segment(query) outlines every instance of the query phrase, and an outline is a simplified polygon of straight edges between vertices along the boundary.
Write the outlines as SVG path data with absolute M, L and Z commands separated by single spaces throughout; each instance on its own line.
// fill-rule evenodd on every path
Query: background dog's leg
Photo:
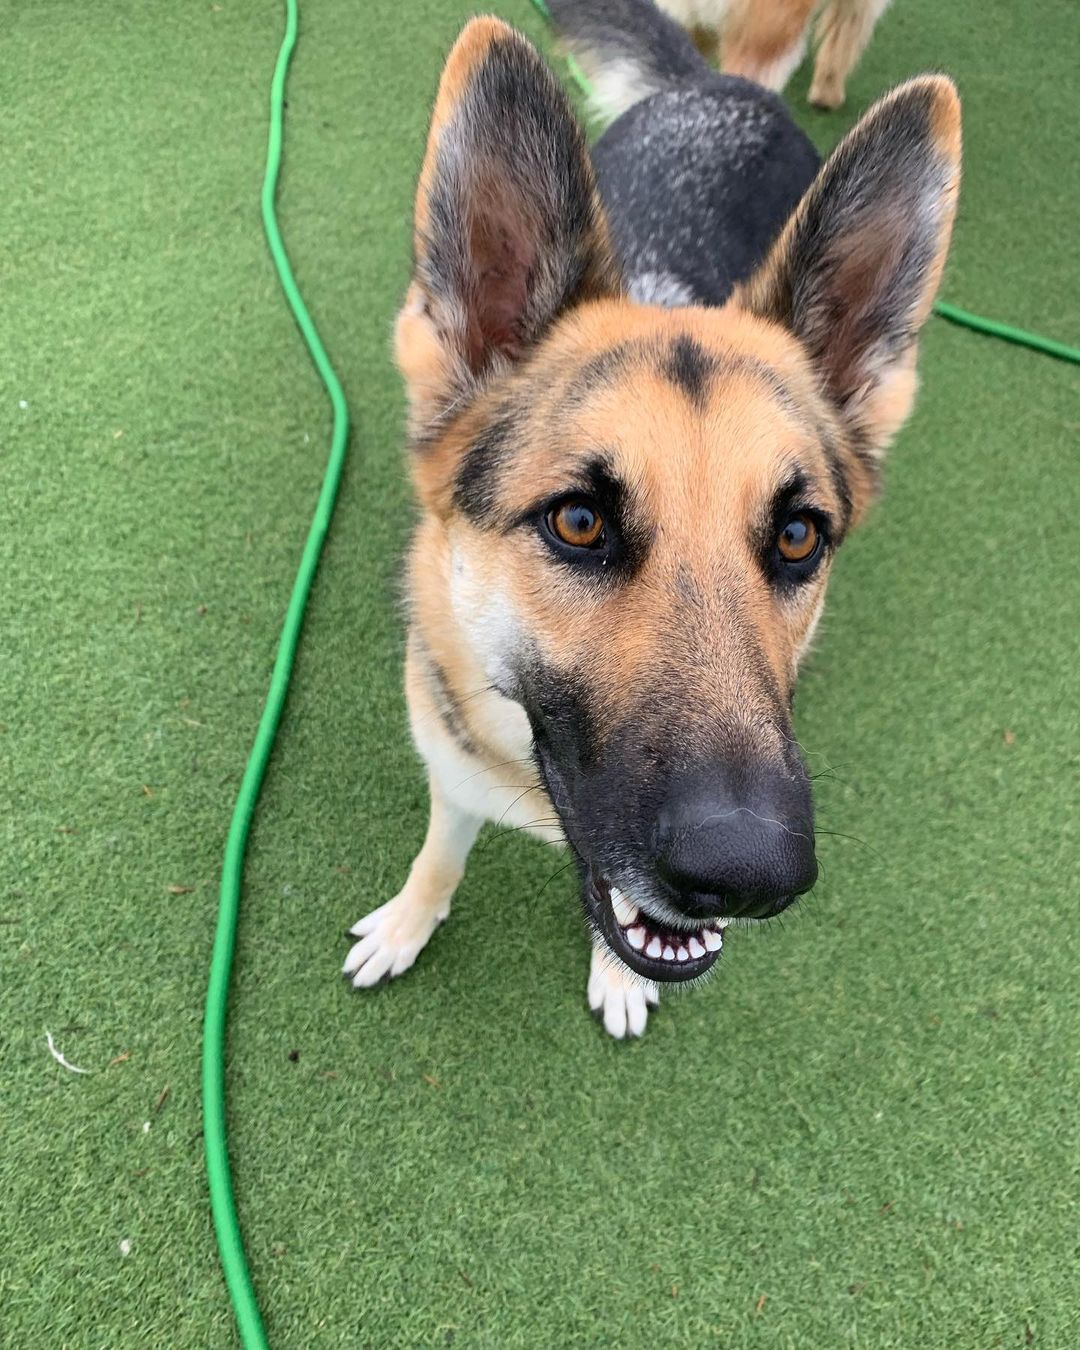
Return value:
M 649 1008 L 658 1006 L 659 989 L 657 984 L 637 976 L 618 960 L 602 940 L 597 940 L 593 945 L 587 993 L 590 1008 L 602 1021 L 605 1028 L 613 1037 L 621 1039 L 628 1035 L 641 1036 L 645 1029 Z
M 808 96 L 810 104 L 831 110 L 840 107 L 845 100 L 847 79 L 869 42 L 878 19 L 887 7 L 889 0 L 829 0 L 818 21 L 816 33 L 818 46 L 813 79 Z
M 805 54 L 808 37 L 807 31 L 815 0 L 784 0 L 780 3 L 762 5 L 755 0 L 736 0 L 728 11 L 721 38 L 721 70 L 725 73 L 744 76 L 777 91 L 782 90 Z
M 349 952 L 343 970 L 357 988 L 373 986 L 385 978 L 392 978 L 409 969 L 437 926 L 448 917 L 452 897 L 463 874 L 465 862 L 483 821 L 462 809 L 446 796 L 434 775 L 429 775 L 431 804 L 429 824 L 424 843 L 412 866 L 406 883 L 398 895 L 360 920 L 349 932 L 358 939 Z

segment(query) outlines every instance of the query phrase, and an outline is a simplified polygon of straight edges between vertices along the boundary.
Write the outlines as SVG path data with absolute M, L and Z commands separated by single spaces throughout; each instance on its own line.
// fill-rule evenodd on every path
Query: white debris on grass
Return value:
M 123 1257 L 129 1256 L 131 1251 L 131 1243 L 129 1239 L 125 1238 L 120 1241 L 119 1246 L 120 1252 Z
M 50 1032 L 46 1031 L 47 1044 L 50 1052 L 56 1061 L 70 1071 L 79 1074 L 86 1074 L 92 1071 L 74 1065 L 68 1061 L 65 1057 L 56 1047 L 52 1036 Z
M 147 1119 L 143 1124 L 143 1134 L 149 1133 L 151 1126 L 151 1122 Z
M 23 399 L 19 399 L 19 408 L 22 410 L 26 410 L 28 407 L 28 402 Z

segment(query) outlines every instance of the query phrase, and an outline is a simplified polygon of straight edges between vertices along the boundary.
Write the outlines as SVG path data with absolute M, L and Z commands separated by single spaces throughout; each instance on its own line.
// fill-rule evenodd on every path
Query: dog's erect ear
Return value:
M 500 21 L 483 17 L 468 23 L 449 55 L 440 84 L 415 202 L 415 274 L 398 321 L 395 354 L 409 389 L 414 431 L 420 432 L 451 405 L 478 388 L 485 376 L 522 356 L 561 312 L 580 300 L 617 291 L 618 282 L 585 142 L 567 101 L 552 72 L 527 40 Z
M 960 177 L 960 103 L 953 83 L 943 76 L 925 76 L 906 83 L 876 104 L 845 138 L 822 169 L 758 273 L 738 292 L 737 302 L 793 331 L 811 355 L 825 391 L 841 412 L 859 454 L 871 462 L 881 454 L 912 408 L 916 386 L 915 363 L 918 333 L 930 312 L 949 246 Z

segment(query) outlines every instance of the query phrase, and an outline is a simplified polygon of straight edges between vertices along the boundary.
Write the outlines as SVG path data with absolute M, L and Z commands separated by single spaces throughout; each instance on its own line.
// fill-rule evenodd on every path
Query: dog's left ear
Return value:
M 527 39 L 496 19 L 482 17 L 467 24 L 449 55 L 441 80 L 416 196 L 414 277 L 396 325 L 396 357 L 408 387 L 414 433 L 421 434 L 451 407 L 478 390 L 486 378 L 524 356 L 560 313 L 581 300 L 617 291 L 619 285 L 583 135 L 554 76 Z
M 909 414 L 915 396 L 917 340 L 936 294 L 950 241 L 960 178 L 960 104 L 954 84 L 943 76 L 925 76 L 906 83 L 876 104 L 846 137 L 825 164 L 758 273 L 736 294 L 737 303 L 792 330 L 812 357 L 823 388 L 841 413 L 859 457 L 871 468 Z

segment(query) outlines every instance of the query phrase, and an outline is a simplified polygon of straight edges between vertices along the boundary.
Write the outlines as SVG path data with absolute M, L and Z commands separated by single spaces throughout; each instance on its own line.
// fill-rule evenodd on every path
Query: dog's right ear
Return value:
M 467 24 L 449 55 L 440 84 L 416 196 L 413 279 L 397 322 L 394 353 L 408 388 L 411 430 L 416 437 L 429 434 L 440 418 L 480 389 L 487 378 L 524 356 L 560 314 L 579 301 L 617 292 L 619 283 L 583 135 L 553 74 L 527 40 L 499 20 L 480 17 Z

